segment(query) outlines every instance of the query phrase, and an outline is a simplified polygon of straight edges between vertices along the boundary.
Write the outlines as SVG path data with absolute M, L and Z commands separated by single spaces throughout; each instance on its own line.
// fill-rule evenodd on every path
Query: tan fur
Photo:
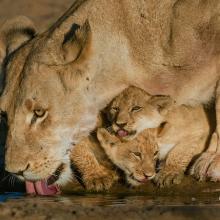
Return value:
M 150 128 L 157 128 L 156 142 L 158 145 L 159 154 L 158 155 L 159 160 L 163 162 L 160 172 L 156 176 L 154 180 L 159 186 L 166 186 L 174 183 L 178 183 L 182 180 L 183 175 L 191 161 L 194 157 L 204 151 L 210 134 L 210 130 L 209 121 L 202 105 L 195 107 L 188 107 L 183 105 L 179 106 L 172 104 L 171 98 L 162 96 L 152 96 L 138 88 L 130 87 L 124 90 L 119 96 L 115 98 L 110 106 L 110 117 L 113 121 L 113 129 L 117 135 L 118 128 L 115 129 L 117 122 L 119 121 L 127 125 L 122 129 L 128 129 L 128 137 L 124 137 L 123 140 L 134 139 L 121 144 L 119 140 L 112 147 L 110 143 L 118 139 L 109 134 L 99 135 L 98 136 L 107 154 L 112 160 L 116 164 L 126 172 L 127 167 L 141 168 L 130 160 L 129 154 L 129 150 L 135 151 L 135 147 L 138 151 L 138 144 L 133 143 L 132 141 L 136 142 L 136 138 L 131 134 L 135 133 L 135 136 L 143 139 L 142 147 L 145 151 L 143 154 L 143 160 L 149 160 L 144 163 L 154 164 L 154 158 L 152 153 L 148 155 L 148 149 L 152 148 L 147 141 L 149 137 L 149 135 L 145 137 L 143 130 Z M 136 106 L 142 107 L 137 111 L 131 110 Z M 127 153 L 120 153 L 126 148 Z M 140 130 L 139 128 L 140 124 L 139 120 L 142 122 Z M 147 167 L 145 167 L 146 171 L 142 171 L 142 174 L 147 171 Z M 135 170 L 131 174 L 136 175 Z
M 166 108 L 168 111 L 170 105 L 172 104 L 169 97 L 164 97 L 160 100 L 163 100 L 163 103 L 159 103 L 160 95 L 157 100 L 155 97 L 147 94 L 144 90 L 131 86 L 118 95 L 111 103 L 106 109 L 108 117 L 112 125 L 112 130 L 116 133 L 121 130 L 126 130 L 129 135 L 124 137 L 124 139 L 133 139 L 136 135 L 142 131 L 147 128 L 154 128 L 159 126 L 163 120 L 163 116 L 161 114 L 163 109 Z M 164 104 L 164 106 L 158 106 L 159 104 Z M 160 111 L 158 111 L 159 107 L 160 107 Z
M 216 0 L 181 1 L 177 0 L 168 0 L 164 1 L 152 0 L 147 1 L 141 0 L 134 1 L 130 0 L 121 1 L 109 0 L 76 0 L 68 11 L 50 28 L 27 43 L 22 45 L 8 60 L 7 66 L 3 66 L 6 71 L 6 86 L 0 101 L 1 109 L 8 114 L 9 129 L 7 141 L 6 170 L 15 173 L 22 171 L 25 179 L 33 180 L 46 178 L 53 173 L 60 164 L 68 162 L 68 151 L 95 127 L 96 116 L 99 110 L 106 106 L 114 96 L 130 85 L 138 86 L 153 95 L 163 94 L 169 95 L 180 104 L 194 105 L 200 103 L 206 103 L 214 96 L 216 83 L 219 77 L 219 42 L 220 22 L 218 14 L 220 6 L 220 2 Z M 31 123 L 35 113 L 39 108 L 47 113 L 43 118 L 37 118 L 36 123 Z M 74 23 L 80 24 L 80 33 L 74 34 Z M 5 42 L 1 47 L 1 54 L 5 54 Z
M 86 189 L 89 190 L 100 191 L 107 190 L 117 181 L 119 177 L 113 165 L 108 158 L 101 147 L 98 140 L 94 136 L 90 135 L 90 136 L 82 141 L 73 149 L 71 153 L 70 158 L 75 167 L 81 176 L 79 177 L 85 186 Z
M 155 154 L 158 150 L 157 142 L 156 144 L 155 140 L 155 136 L 153 131 L 146 130 L 144 131 L 134 139 L 129 141 L 123 141 L 116 136 L 111 134 L 104 128 L 99 128 L 97 134 L 99 140 L 101 145 L 112 162 L 125 172 L 126 176 L 127 182 L 134 186 L 136 186 L 145 183 L 150 180 L 154 178 L 155 174 L 156 174 L 155 167 L 156 160 L 154 160 Z

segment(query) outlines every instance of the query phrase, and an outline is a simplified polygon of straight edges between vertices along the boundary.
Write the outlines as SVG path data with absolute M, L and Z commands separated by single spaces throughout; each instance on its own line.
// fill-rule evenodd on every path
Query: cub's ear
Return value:
M 166 114 L 172 107 L 175 103 L 175 101 L 169 96 L 165 96 L 160 95 L 156 96 L 153 96 L 150 100 L 150 104 L 156 107 L 161 114 Z
M 87 53 L 85 52 L 88 52 L 90 46 L 91 34 L 91 30 L 90 25 L 88 20 L 86 20 L 84 24 L 82 26 L 76 25 L 78 24 L 73 24 L 71 28 L 67 34 L 65 35 L 64 40 L 62 46 L 62 51 L 63 55 L 64 63 L 69 63 L 77 60 L 81 60 Z
M 26 17 L 22 16 L 20 16 L 9 20 L 5 22 L 1 28 L 0 29 L 0 64 L 1 66 L 5 58 L 6 57 L 26 42 L 34 37 L 36 33 L 36 30 L 31 20 Z

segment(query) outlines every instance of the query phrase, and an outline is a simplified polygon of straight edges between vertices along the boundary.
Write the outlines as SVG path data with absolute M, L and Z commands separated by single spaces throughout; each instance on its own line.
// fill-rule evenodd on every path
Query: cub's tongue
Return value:
M 119 137 L 126 137 L 128 134 L 129 133 L 125 130 L 119 130 L 117 133 Z
M 48 185 L 46 180 L 44 180 L 35 182 L 26 181 L 26 190 L 28 194 L 41 195 L 55 195 L 60 193 L 60 190 L 58 186 L 56 185 Z

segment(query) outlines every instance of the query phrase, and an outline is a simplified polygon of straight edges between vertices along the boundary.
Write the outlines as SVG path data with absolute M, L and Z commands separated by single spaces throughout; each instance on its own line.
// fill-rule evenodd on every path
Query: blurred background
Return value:
M 70 6 L 74 1 L 75 0 L 0 0 L 0 27 L 2 24 L 6 19 L 14 17 L 18 15 L 24 15 L 28 17 L 33 21 L 40 32 L 44 30 L 50 25 L 58 19 Z

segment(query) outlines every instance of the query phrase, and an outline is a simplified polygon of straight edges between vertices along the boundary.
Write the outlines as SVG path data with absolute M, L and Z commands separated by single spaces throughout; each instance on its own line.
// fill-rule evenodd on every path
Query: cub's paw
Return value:
M 153 180 L 156 185 L 161 188 L 164 187 L 168 187 L 174 184 L 180 184 L 184 176 L 184 172 L 165 171 L 161 170 L 155 177 L 154 180 Z
M 114 172 L 113 172 L 102 170 L 100 173 L 100 171 L 95 173 L 92 175 L 88 176 L 84 176 L 84 183 L 87 190 L 92 191 L 97 191 L 95 192 L 101 191 L 105 191 L 110 189 L 114 183 L 115 182 L 118 180 L 118 177 L 116 173 Z

